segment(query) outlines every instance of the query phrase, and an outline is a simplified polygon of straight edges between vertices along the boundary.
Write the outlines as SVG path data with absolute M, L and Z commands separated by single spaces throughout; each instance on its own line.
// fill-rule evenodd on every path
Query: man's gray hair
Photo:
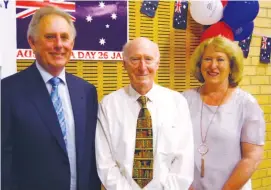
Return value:
M 137 38 L 136 38 L 127 42 L 123 47 L 122 49 L 123 55 L 123 60 L 126 61 L 127 61 L 128 57 L 128 51 L 130 47 L 133 43 L 141 43 L 148 42 L 152 44 L 157 52 L 157 58 L 155 59 L 160 60 L 160 53 L 158 44 L 152 41 L 145 37 L 139 37 Z
M 72 20 L 71 19 L 70 15 L 62 10 L 54 6 L 50 6 L 52 5 L 43 7 L 36 11 L 36 12 L 33 16 L 29 24 L 27 32 L 27 38 L 32 37 L 35 39 L 38 34 L 38 26 L 40 22 L 40 21 L 44 16 L 51 15 L 57 15 L 62 17 L 67 21 L 70 26 L 72 30 L 72 36 L 74 40 L 76 36 L 76 30 Z

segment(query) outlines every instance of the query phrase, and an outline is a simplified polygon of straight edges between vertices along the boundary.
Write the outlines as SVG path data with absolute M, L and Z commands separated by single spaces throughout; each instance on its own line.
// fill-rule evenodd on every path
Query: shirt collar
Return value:
M 49 80 L 54 77 L 54 76 L 49 73 L 39 64 L 37 60 L 36 59 L 35 65 L 36 63 L 36 66 L 42 77 L 45 83 L 48 83 Z M 65 84 L 66 84 L 65 69 L 64 67 L 63 69 L 59 75 L 58 77 L 60 78 L 64 85 Z
M 158 85 L 154 83 L 153 82 L 153 86 L 148 93 L 143 96 L 146 96 L 151 102 L 155 101 L 156 94 L 160 92 L 156 92 L 158 91 Z M 128 93 L 131 98 L 133 101 L 137 101 L 137 100 L 141 95 L 133 88 L 131 84 L 130 83 Z

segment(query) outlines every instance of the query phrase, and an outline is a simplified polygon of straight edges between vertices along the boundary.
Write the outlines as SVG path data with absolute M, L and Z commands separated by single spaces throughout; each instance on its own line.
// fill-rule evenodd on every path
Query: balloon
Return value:
M 223 20 L 232 28 L 237 28 L 241 26 L 254 20 L 257 15 L 259 11 L 259 4 L 258 0 L 253 0 L 255 1 L 229 1 L 227 5 L 224 10 L 224 16 Z
M 201 1 L 197 0 L 192 0 L 191 2 L 190 9 L 191 15 L 194 20 L 199 23 L 203 25 L 210 25 L 216 23 L 222 18 L 223 14 L 223 7 L 221 1 L 222 0 L 207 0 L 209 1 L 203 0 Z
M 232 31 L 231 29 L 226 23 L 222 22 L 219 22 L 211 26 L 203 32 L 203 33 L 200 40 L 201 42 L 209 38 L 215 37 L 220 35 L 225 37 L 233 41 L 234 40 L 234 36 Z
M 252 22 L 250 22 L 246 24 L 241 26 L 238 28 L 233 30 L 234 36 L 234 40 L 237 41 L 241 41 L 245 39 L 251 35 L 253 31 L 254 27 L 254 23 Z
M 228 4 L 228 0 L 221 0 L 223 7 L 224 7 Z

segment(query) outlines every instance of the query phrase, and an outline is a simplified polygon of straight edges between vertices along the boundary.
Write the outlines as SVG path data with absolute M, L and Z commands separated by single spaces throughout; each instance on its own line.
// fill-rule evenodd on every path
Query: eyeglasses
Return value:
M 144 64 L 150 65 L 154 63 L 155 63 L 156 59 L 153 59 L 155 58 L 148 56 L 144 56 L 146 57 L 130 57 L 129 59 L 132 64 L 136 65 L 143 61 L 146 63 Z

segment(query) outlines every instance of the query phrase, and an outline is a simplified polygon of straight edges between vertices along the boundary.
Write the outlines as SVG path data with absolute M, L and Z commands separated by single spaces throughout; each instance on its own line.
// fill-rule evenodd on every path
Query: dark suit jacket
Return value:
M 2 147 L 1 151 L 2 161 L 1 159 L 2 190 L 70 190 L 70 173 L 69 162 L 59 123 L 49 94 L 45 84 L 35 64 L 25 70 L 15 74 L 2 80 L 1 87 L 1 135 Z M 97 92 L 94 86 L 83 80 L 70 74 L 66 73 L 66 79 L 70 95 L 75 124 L 75 133 L 77 168 L 77 190 L 96 190 L 100 189 L 100 181 L 97 174 L 94 148 L 96 123 L 97 117 Z

